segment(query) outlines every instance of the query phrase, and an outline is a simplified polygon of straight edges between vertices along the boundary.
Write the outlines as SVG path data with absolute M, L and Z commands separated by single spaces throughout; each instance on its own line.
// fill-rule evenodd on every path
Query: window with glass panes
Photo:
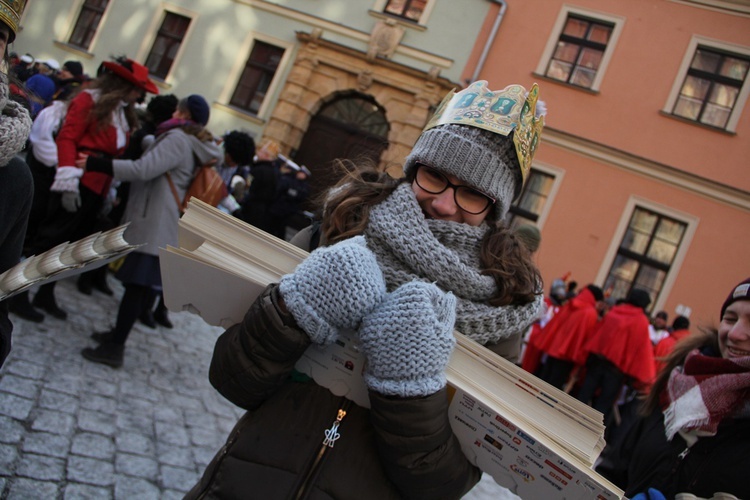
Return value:
M 738 97 L 747 77 L 750 60 L 746 57 L 699 46 L 696 50 L 686 75 L 673 110 L 673 114 L 702 124 L 725 129 Z
M 188 17 L 169 12 L 165 12 L 165 16 L 160 28 L 157 33 L 154 43 L 144 65 L 149 69 L 150 74 L 161 79 L 165 79 L 171 68 L 192 19 Z
M 88 50 L 109 2 L 108 0 L 85 0 L 83 4 L 74 28 L 69 39 L 69 44 Z
M 389 0 L 384 8 L 384 12 L 393 15 L 417 22 L 419 21 L 427 3 L 427 0 Z
M 555 177 L 552 175 L 532 168 L 526 183 L 520 196 L 517 202 L 510 207 L 508 217 L 509 222 L 514 226 L 526 222 L 537 223 L 547 201 L 554 183 Z
M 569 15 L 566 21 L 556 47 L 545 71 L 547 77 L 581 87 L 588 88 L 592 87 L 598 70 L 614 28 L 613 24 L 573 15 Z
M 654 304 L 661 291 L 687 229 L 687 224 L 649 209 L 637 206 L 634 210 L 612 266 L 602 288 L 618 299 L 626 297 L 632 288 L 641 288 L 648 292 Z
M 261 41 L 256 41 L 230 101 L 231 105 L 248 111 L 256 115 L 260 108 L 284 54 L 284 49 Z

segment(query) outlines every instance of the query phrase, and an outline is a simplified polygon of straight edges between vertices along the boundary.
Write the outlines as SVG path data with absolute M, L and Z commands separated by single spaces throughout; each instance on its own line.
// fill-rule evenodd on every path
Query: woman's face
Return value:
M 439 194 L 433 194 L 426 191 L 419 186 L 416 181 L 412 181 L 412 189 L 421 208 L 426 218 L 431 219 L 445 220 L 455 222 L 465 223 L 474 226 L 479 226 L 486 218 L 492 208 L 492 205 L 479 214 L 472 214 L 465 211 L 456 205 L 454 194 L 454 188 L 449 187 Z M 443 173 L 450 182 L 457 185 L 466 185 L 461 181 L 455 176 Z
M 738 300 L 728 306 L 721 320 L 718 331 L 720 351 L 723 358 L 729 359 L 750 356 L 750 300 Z
M 132 104 L 136 102 L 144 96 L 145 92 L 140 88 L 134 87 L 127 95 L 125 100 L 128 104 Z
M 172 118 L 182 120 L 187 120 L 191 119 L 191 116 L 189 112 L 178 108 L 172 113 Z

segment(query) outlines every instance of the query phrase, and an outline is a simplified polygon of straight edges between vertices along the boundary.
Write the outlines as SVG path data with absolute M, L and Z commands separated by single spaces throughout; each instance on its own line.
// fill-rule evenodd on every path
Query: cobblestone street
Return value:
M 60 282 L 57 287 L 58 303 L 70 314 L 67 321 L 47 317 L 41 325 L 10 316 L 14 324 L 13 350 L 0 372 L 0 499 L 178 499 L 193 485 L 221 445 L 242 411 L 224 400 L 209 384 L 207 372 L 213 345 L 221 330 L 207 325 L 197 316 L 187 313 L 169 313 L 175 327 L 150 329 L 137 322 L 128 340 L 123 368 L 115 369 L 86 361 L 79 355 L 82 348 L 93 344 L 89 334 L 111 327 L 122 291 L 118 281 L 109 276 L 109 282 L 115 291 L 115 296 L 106 296 L 96 291 L 90 296 L 79 294 L 74 279 Z M 501 491 L 488 476 L 466 497 L 474 500 L 512 498 L 507 490 Z

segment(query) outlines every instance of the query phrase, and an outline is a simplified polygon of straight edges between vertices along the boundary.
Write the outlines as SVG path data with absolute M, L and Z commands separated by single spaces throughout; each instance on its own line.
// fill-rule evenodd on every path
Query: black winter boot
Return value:
M 139 317 L 139 321 L 144 325 L 152 329 L 156 329 L 156 321 L 154 315 L 150 309 L 144 309 Z
M 161 295 L 158 304 L 153 314 L 153 319 L 159 324 L 163 326 L 168 329 L 173 328 L 173 324 L 170 320 L 168 314 L 168 310 L 165 305 Z
M 99 344 L 111 342 L 114 340 L 114 333 L 113 329 L 108 331 L 100 332 L 96 332 L 92 333 L 90 337 Z
M 114 368 L 119 368 L 123 365 L 124 349 L 124 345 L 120 344 L 116 344 L 109 342 L 105 342 L 94 348 L 85 348 L 80 352 L 84 358 L 90 361 L 107 365 Z
M 67 312 L 63 310 L 57 305 L 54 294 L 54 287 L 55 283 L 53 282 L 41 286 L 39 289 L 32 302 L 34 306 L 41 309 L 57 319 L 65 320 L 67 317 Z
M 8 303 L 9 311 L 22 318 L 34 322 L 39 323 L 44 320 L 44 315 L 33 307 L 29 299 L 29 295 L 28 291 L 24 291 L 8 299 Z

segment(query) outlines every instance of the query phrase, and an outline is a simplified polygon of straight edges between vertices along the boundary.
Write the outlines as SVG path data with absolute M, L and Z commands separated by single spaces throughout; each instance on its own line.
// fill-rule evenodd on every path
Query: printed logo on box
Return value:
M 496 415 L 495 420 L 499 422 L 503 425 L 511 430 L 511 432 L 515 432 L 516 428 L 513 424 L 505 419 L 499 415 Z
M 459 417 L 458 415 L 454 415 L 454 419 L 456 420 L 473 431 L 477 431 L 477 428 L 473 425 Z
M 513 463 L 509 468 L 509 469 L 520 476 L 525 482 L 529 483 L 535 481 L 535 477 L 528 471 Z
M 525 440 L 532 445 L 533 445 L 537 442 L 533 438 L 519 429 L 518 431 L 517 429 L 517 435 L 521 437 L 521 438 Z

